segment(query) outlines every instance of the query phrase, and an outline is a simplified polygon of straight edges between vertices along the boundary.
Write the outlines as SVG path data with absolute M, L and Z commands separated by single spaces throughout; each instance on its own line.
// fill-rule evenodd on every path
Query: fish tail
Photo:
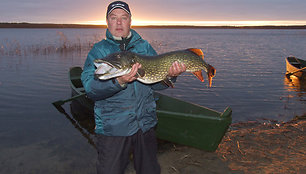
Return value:
M 216 70 L 214 67 L 208 64 L 208 65 L 204 62 L 205 63 L 205 67 L 207 67 L 207 72 L 209 87 L 211 87 L 212 83 L 212 78 L 215 76 Z M 204 54 L 201 49 L 193 48 L 189 48 L 188 50 L 198 55 L 199 56 L 204 60 Z M 191 72 L 202 82 L 204 82 L 204 79 L 202 74 L 202 70 L 198 70 L 200 71 Z
M 207 73 L 209 86 L 210 88 L 212 84 L 212 78 L 215 76 L 216 70 L 214 67 L 209 64 L 208 65 Z

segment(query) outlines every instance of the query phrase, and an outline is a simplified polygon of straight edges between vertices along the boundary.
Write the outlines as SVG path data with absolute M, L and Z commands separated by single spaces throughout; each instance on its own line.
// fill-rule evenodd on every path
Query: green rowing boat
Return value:
M 155 92 L 155 96 L 157 101 L 157 115 L 158 119 L 157 132 L 157 138 L 175 143 L 189 146 L 208 151 L 215 151 L 232 121 L 232 110 L 228 106 L 223 113 L 218 112 L 201 106 L 184 101 Z M 71 67 L 69 73 L 70 82 L 72 90 L 72 96 L 75 97 L 78 102 L 91 113 L 93 113 L 94 102 L 86 96 L 80 77 L 82 71 L 82 67 Z

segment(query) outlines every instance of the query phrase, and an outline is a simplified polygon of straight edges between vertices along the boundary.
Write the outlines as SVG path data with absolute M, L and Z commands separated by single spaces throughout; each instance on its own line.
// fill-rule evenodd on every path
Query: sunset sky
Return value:
M 216 26 L 223 25 L 306 25 L 306 0 L 151 0 L 125 0 L 130 6 L 132 14 L 133 25 L 212 25 Z M 21 0 L 1 0 L 0 11 L 0 22 L 18 22 L 41 23 L 78 24 L 105 24 L 105 15 L 107 6 L 112 0 Z

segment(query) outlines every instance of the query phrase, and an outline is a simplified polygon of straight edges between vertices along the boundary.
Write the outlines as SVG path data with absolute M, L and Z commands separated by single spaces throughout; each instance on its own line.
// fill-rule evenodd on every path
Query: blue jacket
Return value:
M 89 53 L 84 65 L 83 72 L 81 76 L 81 79 L 88 97 L 95 101 L 94 113 L 95 117 L 96 128 L 95 132 L 99 134 L 103 134 L 107 136 L 129 136 L 135 134 L 140 129 L 145 132 L 157 124 L 156 109 L 156 104 L 153 95 L 153 89 L 163 89 L 167 88 L 164 84 L 158 83 L 150 85 L 144 84 L 136 80 L 125 87 L 121 87 L 115 79 L 111 80 L 104 80 L 104 81 L 94 78 L 95 67 L 93 63 L 94 59 L 102 58 L 111 53 L 120 52 L 119 43 L 114 40 L 110 32 L 107 29 L 106 34 L 106 38 L 95 44 Z M 135 31 L 131 29 L 132 35 L 131 41 L 129 43 L 126 48 L 129 51 L 145 55 L 156 55 L 156 52 L 148 42 L 142 39 L 140 35 Z

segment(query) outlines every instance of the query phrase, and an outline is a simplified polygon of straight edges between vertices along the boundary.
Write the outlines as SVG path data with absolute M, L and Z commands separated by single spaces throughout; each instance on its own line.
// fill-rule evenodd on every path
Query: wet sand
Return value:
M 278 123 L 274 121 L 266 121 L 265 123 L 257 122 L 247 122 L 232 124 L 215 152 L 207 152 L 189 147 L 172 144 L 173 143 L 159 142 L 159 148 L 158 159 L 162 170 L 162 174 L 231 174 L 274 173 L 292 173 L 299 174 L 306 173 L 306 135 L 305 129 L 306 127 L 306 113 L 298 119 L 283 123 Z M 135 173 L 131 164 L 126 173 L 129 174 Z

